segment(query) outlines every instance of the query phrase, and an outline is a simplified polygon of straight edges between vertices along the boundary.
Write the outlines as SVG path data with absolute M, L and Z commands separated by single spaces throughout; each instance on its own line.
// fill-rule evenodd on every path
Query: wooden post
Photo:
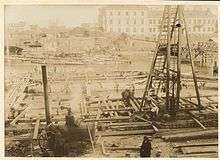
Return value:
M 181 17 L 182 19 L 181 14 L 181 8 L 182 10 L 181 6 L 178 6 L 177 10 L 178 18 L 180 26 L 178 28 L 178 48 L 177 63 L 177 89 L 176 98 L 177 100 L 175 106 L 175 111 L 178 110 L 179 106 L 180 91 L 181 87 L 181 82 L 180 78 L 181 74 L 181 53 L 182 47 L 181 49 L 182 41 L 181 43 L 182 39 L 181 41 L 182 33 L 181 35 L 182 29 L 182 24 Z
M 48 90 L 47 81 L 47 77 L 46 66 L 41 66 L 42 70 L 43 87 L 44 91 L 44 95 L 45 109 L 46 122 L 48 126 L 51 122 L 50 117 L 50 111 L 48 97 Z
M 197 79 L 194 68 L 194 64 L 191 53 L 190 48 L 188 33 L 187 26 L 184 14 L 183 13 L 183 8 L 181 11 L 182 16 L 185 26 L 185 32 L 187 45 L 189 56 L 190 59 L 192 72 L 194 84 L 197 98 L 198 104 L 198 109 L 201 110 L 203 108 L 201 104 L 199 90 L 198 86 Z
M 167 26 L 168 24 L 167 29 L 168 27 L 167 34 L 167 59 L 166 74 L 166 106 L 167 110 L 170 110 L 170 93 L 169 89 L 170 83 L 170 41 L 171 33 L 170 26 L 171 28 L 170 23 L 170 6 L 167 6 L 168 18 L 168 22 Z
M 90 139 L 90 140 L 92 147 L 94 153 L 95 153 L 95 149 L 93 140 L 89 126 L 88 122 L 87 125 L 87 127 Z
M 39 128 L 40 124 L 40 119 L 39 117 L 36 121 L 35 128 L 34 129 L 33 140 L 36 140 L 38 137 Z

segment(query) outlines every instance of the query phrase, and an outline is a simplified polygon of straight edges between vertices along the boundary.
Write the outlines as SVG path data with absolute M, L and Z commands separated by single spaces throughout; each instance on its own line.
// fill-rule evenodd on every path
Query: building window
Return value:
M 144 32 L 144 28 L 141 28 L 141 32 Z
M 208 23 L 209 25 L 211 22 L 209 18 Z
M 121 13 L 122 12 L 118 11 L 118 15 L 121 15 Z
M 136 11 L 134 11 L 134 16 L 136 16 Z
M 118 24 L 121 24 L 120 18 L 118 21 Z
M 211 27 L 208 27 L 208 31 L 209 33 L 211 29 L 209 28 Z
M 144 16 L 144 11 L 143 12 L 142 10 L 141 15 Z
M 153 32 L 156 32 L 156 28 L 153 28 Z
M 127 20 L 127 24 L 129 24 L 129 20 Z
M 141 22 L 141 24 L 144 24 L 144 19 L 142 19 Z
M 203 20 L 203 24 L 206 24 L 206 20 Z
M 126 32 L 129 32 L 129 28 L 126 28 Z
M 150 28 L 150 32 L 152 32 L 152 28 Z
M 159 25 L 161 25 L 162 21 L 162 19 L 159 19 L 158 22 Z
M 196 30 L 195 26 L 193 29 L 193 32 L 197 31 Z
M 136 27 L 134 27 L 133 30 L 133 32 L 136 32 Z
M 191 24 L 191 20 L 189 18 L 188 23 Z
M 136 24 L 136 20 L 134 20 L 134 24 Z
M 160 24 L 160 18 L 158 21 L 158 24 Z
M 153 24 L 156 24 L 156 20 L 153 20 Z
M 126 16 L 130 15 L 129 14 L 127 10 L 126 12 Z
M 206 32 L 206 30 L 207 29 L 203 28 L 203 32 Z
M 196 19 L 194 19 L 193 23 L 196 24 Z
M 149 24 L 152 24 L 152 19 L 150 19 L 149 22 Z
M 200 28 L 198 28 L 198 32 L 200 32 Z
M 111 18 L 109 23 L 112 24 L 113 24 L 113 22 Z
M 199 19 L 198 22 L 198 24 L 201 24 L 201 19 Z

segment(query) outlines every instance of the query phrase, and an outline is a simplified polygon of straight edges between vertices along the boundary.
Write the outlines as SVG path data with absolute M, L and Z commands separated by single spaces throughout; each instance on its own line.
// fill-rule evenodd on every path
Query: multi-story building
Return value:
M 25 30 L 27 26 L 25 22 L 21 21 L 17 23 L 12 23 L 8 24 L 6 28 L 7 28 L 9 32 L 15 32 Z
M 106 32 L 125 33 L 129 35 L 145 37 L 155 37 L 159 32 L 159 28 L 162 17 L 163 10 L 163 6 L 106 6 L 108 7 L 103 7 L 99 9 L 99 27 L 102 27 Z M 215 33 L 217 30 L 217 16 L 213 15 L 207 7 L 203 6 L 186 6 L 184 14 L 188 25 L 188 33 L 196 35 L 203 35 Z
M 148 17 L 147 12 L 147 7 L 145 6 L 109 6 L 101 8 L 100 7 L 99 14 L 99 27 L 103 27 L 104 31 L 110 32 L 121 33 L 126 33 L 130 35 L 145 36 L 146 36 L 148 31 L 147 30 L 148 23 L 147 18 Z

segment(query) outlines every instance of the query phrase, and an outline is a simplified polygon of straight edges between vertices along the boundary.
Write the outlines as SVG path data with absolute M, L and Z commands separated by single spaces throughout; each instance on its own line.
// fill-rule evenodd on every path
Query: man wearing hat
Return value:
M 151 140 L 146 136 L 145 135 L 140 149 L 140 157 L 150 157 L 151 155 Z

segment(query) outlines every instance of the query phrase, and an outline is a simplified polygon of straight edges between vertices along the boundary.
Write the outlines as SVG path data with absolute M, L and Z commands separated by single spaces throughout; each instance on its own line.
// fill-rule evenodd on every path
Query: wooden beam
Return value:
M 136 115 L 133 116 L 137 118 L 138 118 L 138 119 L 143 121 L 146 122 L 151 122 L 145 119 L 140 116 Z
M 195 132 L 197 131 L 186 133 L 180 133 L 164 136 L 162 136 L 162 138 L 168 141 L 172 141 L 185 140 L 200 139 L 201 138 L 205 139 L 208 138 L 217 138 L 218 136 L 218 130 L 216 129 L 212 129 L 214 130 L 202 130 Z
M 38 137 L 39 128 L 40 124 L 40 119 L 39 117 L 36 121 L 35 128 L 34 129 L 33 140 L 36 140 Z
M 218 151 L 218 147 L 216 146 L 204 146 L 202 147 L 185 147 L 181 148 L 182 152 L 185 154 L 195 154 L 199 153 L 197 154 L 204 153 L 217 153 Z
M 117 117 L 107 118 L 91 119 L 84 119 L 84 122 L 93 122 L 98 121 L 96 122 L 101 121 L 117 121 L 124 120 L 128 120 L 131 118 L 128 116 L 121 116 Z
M 103 111 L 109 112 L 112 111 L 116 111 L 114 112 L 121 111 L 130 111 L 134 109 L 130 107 L 126 108 L 121 108 L 107 109 L 103 109 Z
M 88 132 L 89 134 L 90 140 L 92 147 L 94 153 L 95 153 L 95 149 L 94 144 L 91 133 L 88 123 L 87 125 Z
M 18 122 L 21 117 L 22 119 L 22 116 L 24 116 L 26 112 L 30 109 L 30 106 L 27 106 L 14 120 L 9 124 L 11 125 L 15 125 L 16 123 L 17 122 Z
M 152 126 L 155 132 L 159 132 L 158 128 L 156 126 L 152 124 Z
M 97 135 L 101 135 L 102 137 L 113 136 L 120 136 L 135 135 L 143 135 L 150 134 L 150 135 L 155 133 L 155 131 L 151 129 L 147 130 L 139 130 L 123 131 L 119 131 L 103 132 L 98 132 Z
M 205 97 L 204 98 L 214 97 L 218 97 L 218 95 L 216 94 L 212 94 L 214 95 L 200 95 L 201 98 Z M 181 97 L 185 99 L 192 98 L 198 98 L 195 96 L 187 96 L 185 97 Z
M 193 117 L 192 118 L 198 125 L 199 123 L 199 126 L 205 130 L 206 130 L 206 127 L 197 119 Z
M 36 118 L 32 118 L 34 119 L 20 119 L 15 122 L 19 123 L 32 123 L 36 122 Z M 65 118 L 63 117 L 59 117 L 61 118 L 52 118 L 52 122 L 56 122 L 65 121 Z M 41 120 L 41 122 L 46 122 L 45 118 L 40 118 Z
M 202 158 L 200 157 L 207 158 L 218 158 L 218 154 L 216 153 L 202 153 L 204 154 L 201 153 L 199 154 L 185 154 L 177 155 L 178 158 L 183 158 L 190 157 L 194 158 L 192 157 L 197 158 L 195 157 Z
M 112 123 L 107 125 L 110 126 L 131 126 L 135 125 L 146 126 L 152 124 L 149 122 L 130 122 L 122 123 L 124 122 L 120 123 Z
M 180 143 L 175 143 L 171 145 L 175 148 L 182 147 L 192 147 L 199 146 L 197 147 L 202 146 L 218 146 L 218 142 L 198 142 L 194 143 L 190 142 L 191 143 L 186 144 L 188 143 L 183 143 L 185 144 L 182 143 L 178 144 Z
M 106 152 L 103 140 L 101 143 L 102 154 L 104 155 L 108 155 Z
M 140 150 L 140 147 L 107 147 L 107 149 L 111 150 L 115 150 L 113 151 L 118 150 L 133 150 L 137 151 Z

